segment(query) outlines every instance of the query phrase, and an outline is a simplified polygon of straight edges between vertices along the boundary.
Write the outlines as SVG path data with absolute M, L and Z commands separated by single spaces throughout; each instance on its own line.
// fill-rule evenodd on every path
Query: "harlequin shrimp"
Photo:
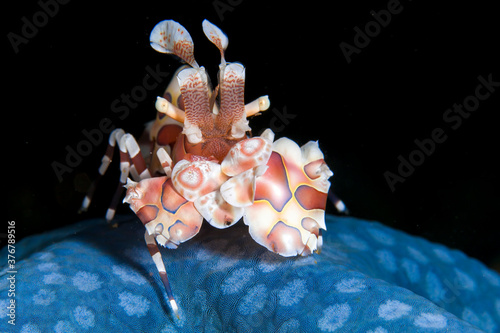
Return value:
M 317 142 L 311 141 L 300 147 L 288 138 L 275 139 L 274 133 L 268 128 L 259 136 L 251 136 L 248 118 L 268 109 L 270 105 L 269 96 L 263 96 L 248 104 L 244 104 L 245 68 L 241 63 L 225 61 L 225 51 L 228 45 L 228 38 L 220 29 L 206 20 L 202 24 L 205 35 L 219 49 L 221 57 L 218 76 L 218 84 L 213 90 L 204 67 L 199 66 L 194 57 L 193 41 L 185 28 L 175 21 L 165 20 L 156 25 L 150 35 L 151 46 L 156 51 L 177 56 L 187 64 L 178 70 L 163 95 L 156 100 L 157 119 L 147 127 L 150 146 L 141 148 L 134 137 L 120 129 L 113 131 L 96 180 L 91 187 L 82 205 L 83 211 L 88 208 L 98 179 L 105 173 L 111 161 L 115 145 L 120 149 L 120 184 L 106 215 L 108 222 L 112 219 L 123 190 L 127 189 L 124 201 L 128 204 L 145 226 L 145 241 L 163 282 L 173 312 L 177 315 L 178 307 L 174 299 L 158 244 L 173 250 L 200 232 L 203 220 L 220 229 L 230 227 L 242 219 L 252 237 L 257 243 L 282 256 L 305 256 L 320 250 L 322 243 L 322 230 L 326 230 L 324 215 L 330 184 L 329 179 L 333 174 L 327 165 Z M 343 204 L 337 199 L 338 207 Z

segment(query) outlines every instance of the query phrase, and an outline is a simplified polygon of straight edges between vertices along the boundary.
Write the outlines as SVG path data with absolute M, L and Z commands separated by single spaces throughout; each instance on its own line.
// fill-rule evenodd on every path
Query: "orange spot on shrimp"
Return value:
M 136 214 L 144 225 L 145 225 L 153 220 L 158 216 L 159 208 L 154 205 L 145 205 L 136 212 Z
M 162 127 L 161 127 L 158 133 L 156 138 L 159 145 L 164 146 L 172 144 L 174 144 L 177 138 L 182 131 L 181 127 L 177 125 L 166 125 Z
M 287 225 L 283 221 L 278 221 L 273 227 L 269 233 L 267 237 L 268 241 L 272 251 L 278 253 L 282 255 L 295 255 L 301 253 L 304 248 L 302 241 L 301 235 L 299 230 L 291 226 Z
M 285 165 L 281 155 L 275 152 L 273 152 L 267 164 L 268 168 L 264 175 L 257 178 L 255 197 L 255 201 L 262 200 L 268 201 L 276 211 L 281 212 L 285 206 L 292 197 L 292 194 L 289 188 L 289 185 L 287 173 Z
M 307 185 L 301 185 L 296 189 L 295 193 L 295 197 L 297 201 L 303 208 L 307 210 L 318 209 L 324 209 L 326 204 L 327 194 L 319 191 L 314 188 Z
M 171 178 L 164 182 L 162 189 L 162 193 L 161 202 L 164 209 L 170 213 L 175 214 L 180 208 L 183 205 L 188 201 L 177 192 L 173 186 Z

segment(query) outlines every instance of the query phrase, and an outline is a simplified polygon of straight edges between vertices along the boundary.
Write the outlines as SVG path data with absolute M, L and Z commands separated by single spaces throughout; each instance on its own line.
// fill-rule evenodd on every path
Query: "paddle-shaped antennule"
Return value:
M 250 129 L 246 115 L 244 100 L 245 68 L 240 63 L 228 63 L 227 66 L 221 66 L 220 80 L 219 84 L 220 104 L 220 110 L 217 120 L 218 127 L 230 129 L 231 138 L 236 139 L 240 139 L 244 137 L 246 132 L 251 130 Z
M 210 107 L 209 89 L 208 78 L 204 68 L 202 67 L 197 69 L 191 68 L 185 69 L 178 73 L 179 84 L 185 109 L 185 116 L 183 132 L 191 144 L 196 144 L 202 142 L 202 133 L 213 129 L 213 119 Z
M 153 49 L 161 53 L 173 54 L 179 57 L 193 67 L 198 68 L 199 66 L 194 58 L 194 45 L 191 36 L 183 26 L 172 20 L 164 20 L 157 24 L 153 29 L 150 35 L 150 43 Z
M 226 35 L 216 26 L 211 23 L 205 19 L 202 24 L 204 32 L 206 36 L 212 43 L 216 45 L 219 50 L 221 54 L 221 66 L 225 65 L 224 51 L 225 51 L 228 45 L 228 39 Z

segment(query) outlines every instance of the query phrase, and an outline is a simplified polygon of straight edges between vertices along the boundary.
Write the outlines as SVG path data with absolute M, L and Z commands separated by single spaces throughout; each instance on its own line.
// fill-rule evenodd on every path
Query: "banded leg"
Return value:
M 110 135 L 107 148 L 98 171 L 98 175 L 96 179 L 91 185 L 88 192 L 83 201 L 79 212 L 85 212 L 90 205 L 98 183 L 107 170 L 112 161 L 114 150 L 117 143 L 120 151 L 120 181 L 106 214 L 106 219 L 108 222 L 113 219 L 118 205 L 122 196 L 127 179 L 130 173 L 134 180 L 139 180 L 152 177 L 147 167 L 137 142 L 133 136 L 125 133 L 122 129 L 115 129 Z
M 106 219 L 108 222 L 113 219 L 127 182 L 127 178 L 131 175 L 134 180 L 138 181 L 144 179 L 151 178 L 151 176 L 140 150 L 138 143 L 132 135 L 127 133 L 127 134 L 122 135 L 118 143 L 120 154 L 120 168 L 121 172 L 120 176 L 120 180 L 110 205 L 106 213 Z
M 163 284 L 166 291 L 169 302 L 172 309 L 177 318 L 179 318 L 178 307 L 173 295 L 164 264 L 163 260 L 155 239 L 154 235 L 150 235 L 146 229 L 145 236 L 145 240 L 150 254 L 153 260 L 160 275 Z
M 335 194 L 331 188 L 329 189 L 328 196 L 329 200 L 331 201 L 336 208 L 338 212 L 344 214 L 349 215 L 349 211 L 348 209 L 342 200 Z
M 96 189 L 98 183 L 107 170 L 112 160 L 116 144 L 116 143 L 120 141 L 122 137 L 125 133 L 122 129 L 115 129 L 110 135 L 108 141 L 108 145 L 105 154 L 101 160 L 101 164 L 98 170 L 98 175 L 91 185 L 83 201 L 79 213 L 87 211 L 89 207 Z

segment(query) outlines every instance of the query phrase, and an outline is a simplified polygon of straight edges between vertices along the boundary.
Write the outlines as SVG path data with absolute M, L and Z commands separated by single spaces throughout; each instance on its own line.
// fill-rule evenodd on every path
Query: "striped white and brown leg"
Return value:
M 90 205 L 98 183 L 107 170 L 112 161 L 116 145 L 118 145 L 120 153 L 120 181 L 106 214 L 106 219 L 108 222 L 113 219 L 122 194 L 129 175 L 130 173 L 134 180 L 139 180 L 151 177 L 141 152 L 138 144 L 133 136 L 125 133 L 122 129 L 115 129 L 110 135 L 108 142 L 108 146 L 104 155 L 101 161 L 101 165 L 98 170 L 98 175 L 91 185 L 81 205 L 80 212 L 86 211 Z
M 172 309 L 177 318 L 179 318 L 178 307 L 173 295 L 166 271 L 161 254 L 157 245 L 154 235 L 150 235 L 146 229 L 145 236 L 145 240 L 150 254 L 155 264 L 158 271 L 163 284 L 166 291 L 169 302 Z
M 131 175 L 133 180 L 138 181 L 143 179 L 152 178 L 140 150 L 138 143 L 132 135 L 127 133 L 122 135 L 118 142 L 120 153 L 120 180 L 110 205 L 106 213 L 106 221 L 111 221 L 114 217 L 116 209 L 120 202 L 127 182 L 127 178 Z
M 331 203 L 334 205 L 338 212 L 347 215 L 349 215 L 349 211 L 344 202 L 333 192 L 332 188 L 330 188 L 328 193 L 328 197 Z
M 101 164 L 98 170 L 98 175 L 92 183 L 83 201 L 79 212 L 83 212 L 87 211 L 90 205 L 98 183 L 107 170 L 112 160 L 117 142 L 119 142 L 125 133 L 122 129 L 115 129 L 110 135 L 108 141 L 108 145 L 105 153 L 101 161 Z

